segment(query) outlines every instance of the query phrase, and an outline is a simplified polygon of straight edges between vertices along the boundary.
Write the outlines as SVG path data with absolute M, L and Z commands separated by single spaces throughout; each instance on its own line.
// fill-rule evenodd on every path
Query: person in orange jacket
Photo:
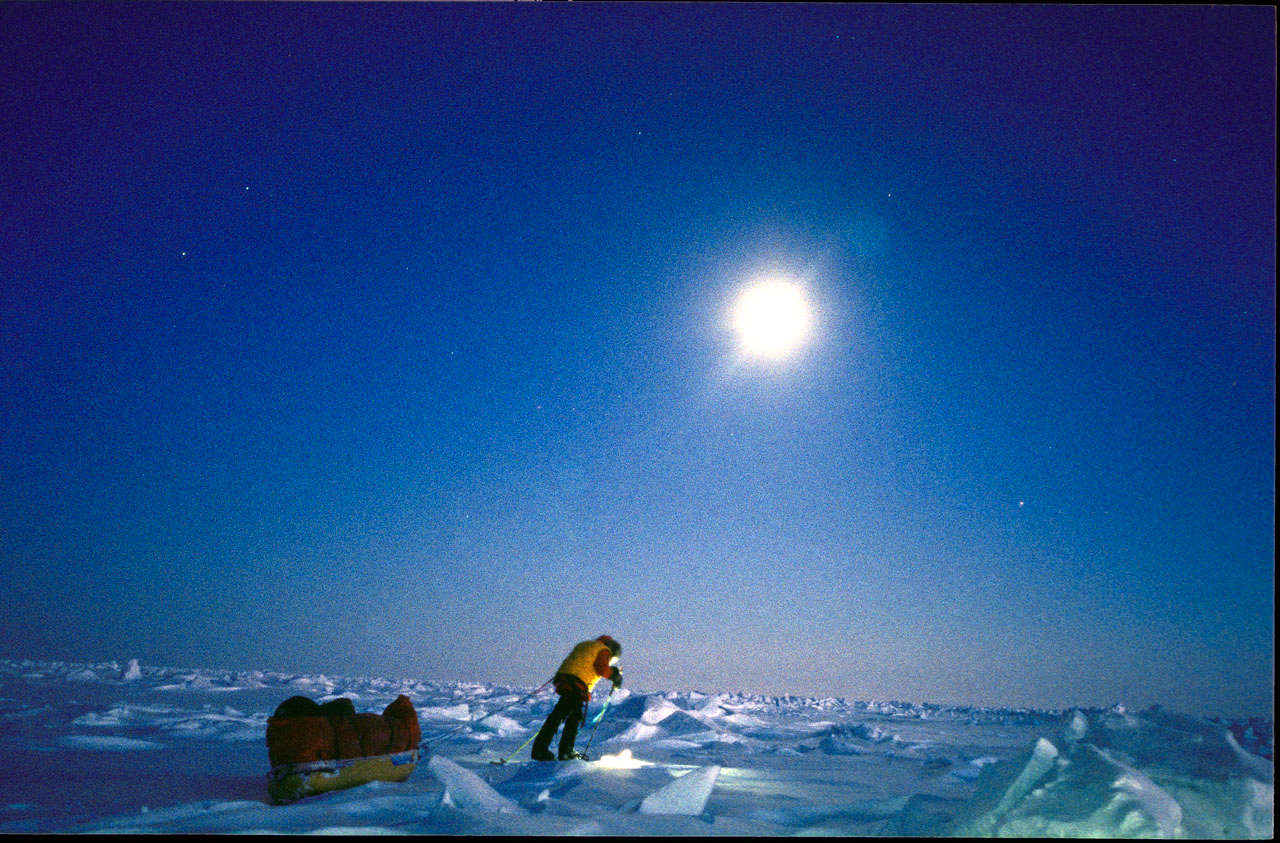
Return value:
M 574 744 L 594 687 L 601 678 L 609 678 L 616 689 L 622 685 L 622 673 L 616 663 L 621 653 L 621 644 L 606 634 L 596 639 L 578 643 L 560 666 L 553 679 L 559 698 L 534 740 L 531 752 L 533 760 L 542 761 L 557 760 L 550 752 L 550 743 L 563 721 L 565 727 L 559 743 L 558 760 L 567 760 L 586 757 L 574 751 Z

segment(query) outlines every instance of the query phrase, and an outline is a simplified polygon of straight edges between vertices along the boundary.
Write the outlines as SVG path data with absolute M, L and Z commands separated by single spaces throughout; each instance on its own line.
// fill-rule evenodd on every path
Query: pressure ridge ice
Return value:
M 721 769 L 717 764 L 699 768 L 676 779 L 643 799 L 638 808 L 641 813 L 697 816 L 703 812 Z
M 0 762 L 24 775 L 10 778 L 0 799 L 0 832 L 309 832 L 621 836 L 946 835 L 1267 838 L 1273 834 L 1274 789 L 1272 721 L 1218 722 L 1164 711 L 987 709 L 738 694 L 616 692 L 599 726 L 585 725 L 578 742 L 597 759 L 629 753 L 626 763 L 531 763 L 526 750 L 504 766 L 489 763 L 511 754 L 541 724 L 556 696 L 523 688 L 432 681 L 155 667 L 132 660 L 91 664 L 0 660 Z M 265 798 L 265 720 L 281 700 L 298 693 L 320 700 L 349 696 L 359 710 L 377 711 L 403 692 L 419 712 L 424 739 L 422 763 L 404 784 L 378 782 L 277 807 Z

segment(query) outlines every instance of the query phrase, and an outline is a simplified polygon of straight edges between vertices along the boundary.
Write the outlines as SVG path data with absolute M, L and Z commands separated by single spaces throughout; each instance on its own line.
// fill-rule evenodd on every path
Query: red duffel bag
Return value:
M 356 714 L 350 699 L 342 698 L 321 705 L 305 697 L 293 697 L 281 704 L 267 723 L 266 738 L 270 762 L 273 767 L 288 763 L 297 764 L 323 760 L 368 757 L 401 752 L 418 746 L 421 736 L 418 718 L 410 700 L 401 694 L 380 714 Z

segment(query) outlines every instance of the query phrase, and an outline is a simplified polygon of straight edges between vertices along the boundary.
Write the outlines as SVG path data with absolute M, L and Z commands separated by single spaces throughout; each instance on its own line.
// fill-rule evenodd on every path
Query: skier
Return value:
M 550 743 L 563 721 L 565 727 L 559 743 L 558 760 L 587 759 L 583 754 L 574 751 L 574 744 L 594 687 L 601 678 L 610 678 L 615 688 L 622 686 L 622 672 L 616 664 L 621 652 L 621 645 L 607 634 L 594 639 L 577 644 L 560 666 L 553 679 L 559 699 L 535 738 L 531 752 L 534 761 L 556 761 L 550 750 Z

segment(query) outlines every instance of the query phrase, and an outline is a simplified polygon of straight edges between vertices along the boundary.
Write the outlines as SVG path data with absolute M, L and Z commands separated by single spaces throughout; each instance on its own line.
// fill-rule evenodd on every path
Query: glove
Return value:
M 621 670 L 615 666 L 613 669 L 613 675 L 611 680 L 615 688 L 621 688 L 623 680 Z

